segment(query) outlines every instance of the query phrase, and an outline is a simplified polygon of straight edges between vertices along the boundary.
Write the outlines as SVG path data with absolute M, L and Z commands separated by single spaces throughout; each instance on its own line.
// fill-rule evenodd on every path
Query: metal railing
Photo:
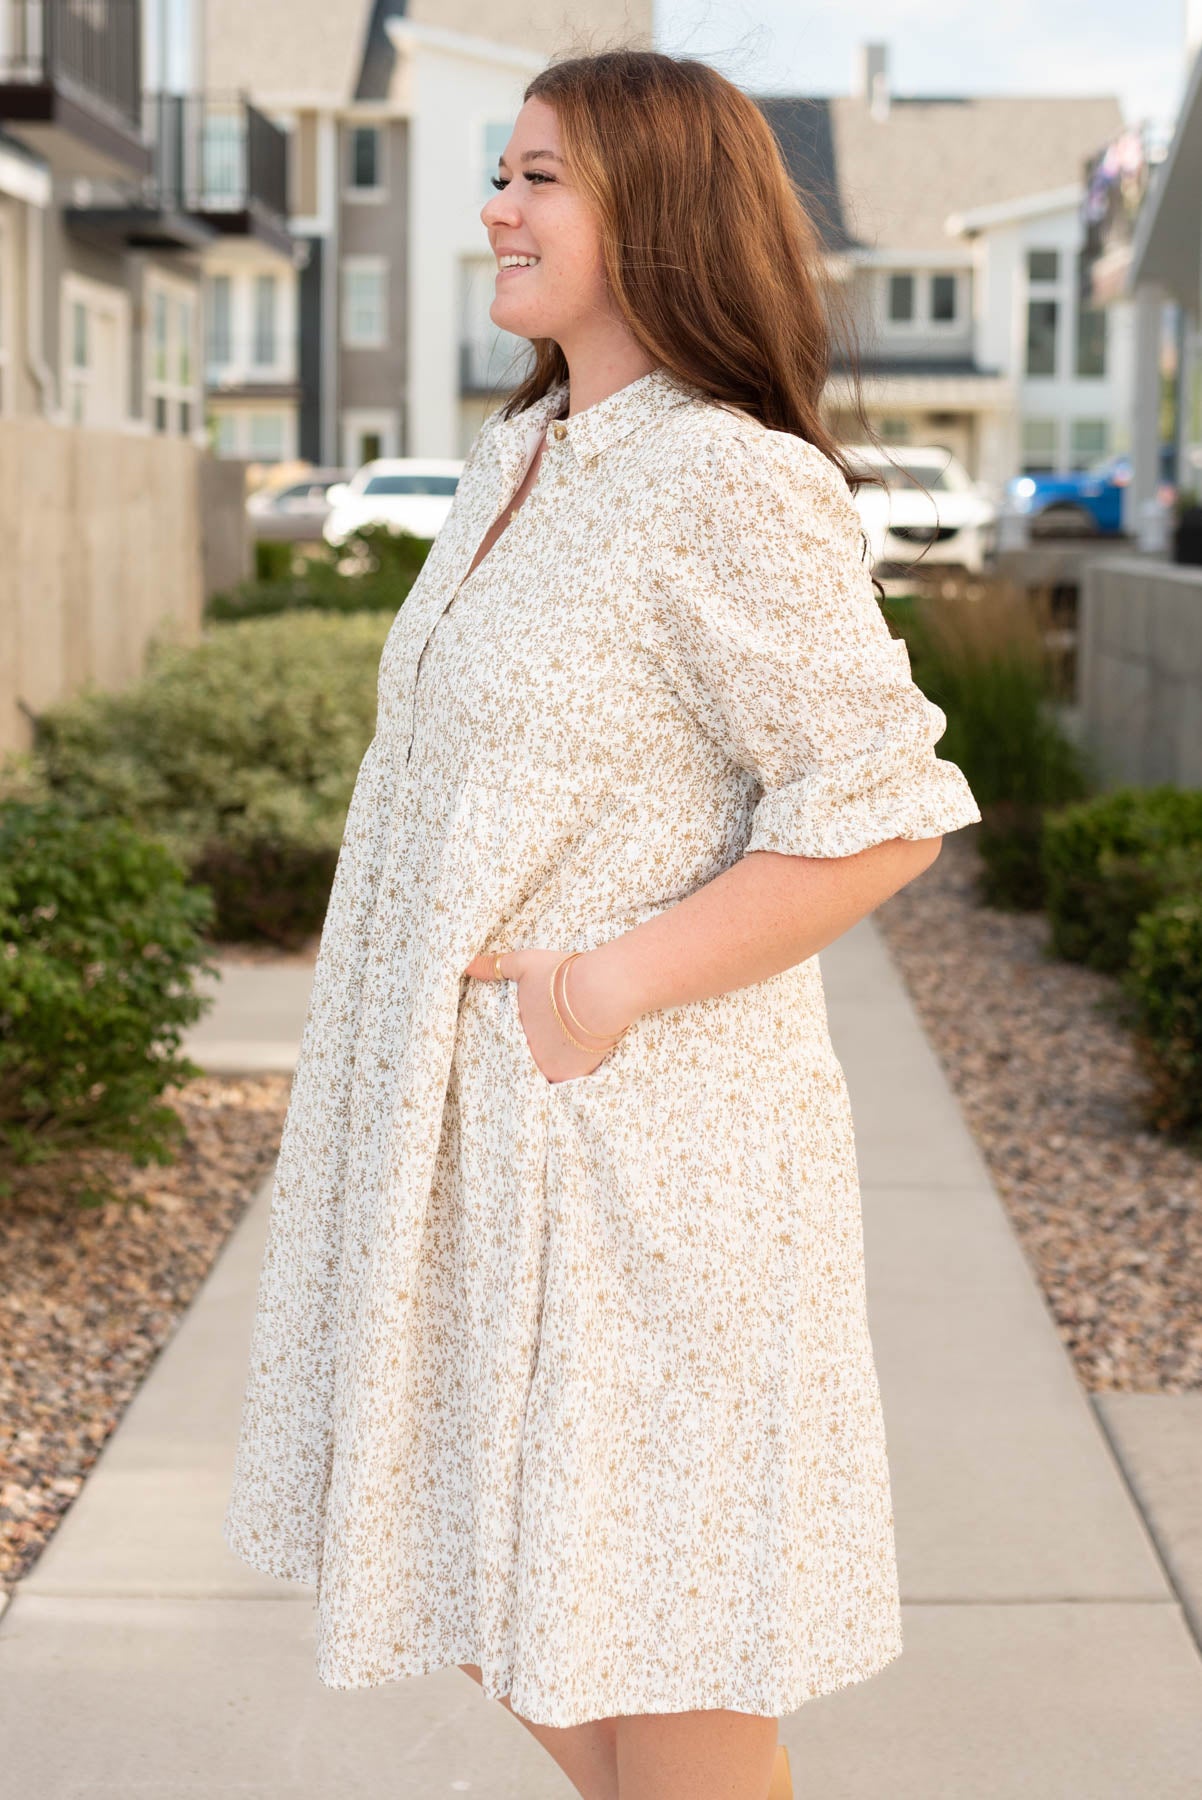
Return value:
M 287 215 L 287 135 L 243 96 L 155 94 L 143 96 L 143 132 L 155 151 L 155 171 L 151 184 L 160 203 L 193 213 L 223 213 L 258 208 L 285 219 Z
M 97 103 L 137 130 L 141 107 L 141 0 L 0 0 L 0 85 L 58 85 L 86 103 Z

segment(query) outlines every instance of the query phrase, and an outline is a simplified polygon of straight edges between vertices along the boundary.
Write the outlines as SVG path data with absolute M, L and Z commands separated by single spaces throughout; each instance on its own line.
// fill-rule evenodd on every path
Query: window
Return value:
M 277 311 L 277 278 L 270 274 L 262 274 L 255 277 L 252 359 L 257 367 L 272 367 L 277 359 L 276 315 Z
M 178 330 L 177 343 L 178 383 L 181 388 L 188 389 L 192 386 L 192 361 L 193 305 L 190 298 L 181 298 L 178 304 Z
M 1109 436 L 1108 421 L 1104 419 L 1073 419 L 1070 428 L 1070 447 L 1071 467 L 1076 470 L 1089 468 L 1106 457 L 1109 446 Z
M 167 294 L 160 289 L 154 292 L 152 300 L 152 375 L 156 382 L 166 382 L 168 378 L 168 342 L 169 328 Z
M 380 348 L 386 345 L 386 266 L 381 258 L 347 258 L 343 265 L 342 320 L 342 342 L 347 347 Z
M 957 286 L 956 275 L 949 273 L 932 274 L 930 289 L 930 314 L 932 322 L 943 323 L 955 322 L 957 316 L 956 294 Z
M 910 420 L 904 416 L 886 416 L 881 419 L 877 433 L 885 443 L 905 444 L 910 439 Z
M 888 288 L 888 317 L 891 322 L 911 322 L 914 317 L 915 285 L 914 275 L 907 273 L 894 273 L 889 275 Z
M 375 125 L 353 126 L 347 133 L 347 188 L 353 192 L 378 192 L 382 187 L 381 127 Z
M 1033 474 L 1054 472 L 1058 464 L 1058 421 L 1053 418 L 1032 417 L 1022 420 L 1022 473 Z
M 487 122 L 483 129 L 483 155 L 482 198 L 493 198 L 497 191 L 491 186 L 491 178 L 498 173 L 498 162 L 511 134 L 511 127 L 508 122 Z
M 81 301 L 76 300 L 72 302 L 72 364 L 74 369 L 86 370 L 88 366 L 87 327 L 87 308 Z
M 360 492 L 366 495 L 413 496 L 449 496 L 455 493 L 459 477 L 452 475 L 419 475 L 379 474 L 369 479 Z M 361 438 L 365 444 L 370 438 L 379 443 L 379 433 L 364 432 Z M 377 448 L 372 456 L 365 457 L 366 462 L 381 454 Z
M 1059 278 L 1059 251 L 1055 249 L 1029 249 L 1027 256 L 1028 281 L 1032 283 L 1045 282 L 1056 282 Z
M 347 410 L 342 416 L 340 437 L 342 446 L 341 463 L 352 470 L 360 471 L 365 463 L 398 455 L 398 420 L 395 412 L 365 408 Z
M 148 279 L 147 298 L 149 329 L 146 350 L 146 403 L 149 420 L 155 432 L 190 434 L 199 401 L 195 337 L 197 318 L 197 296 L 194 289 L 180 282 L 170 280 L 157 274 Z
M 208 285 L 207 333 L 206 361 L 212 370 L 221 370 L 232 362 L 232 322 L 231 277 L 226 274 L 211 276 Z
M 217 456 L 232 457 L 237 453 L 237 421 L 233 414 L 224 413 L 216 416 L 214 424 L 214 443 Z
M 1076 337 L 1075 372 L 1078 377 L 1093 378 L 1106 376 L 1107 320 L 1107 308 L 1090 306 L 1084 299 L 1081 284 L 1083 278 L 1079 267 L 1078 276 L 1078 300 L 1076 314 Z
M 284 450 L 284 419 L 281 413 L 255 413 L 249 417 L 249 449 L 251 459 L 259 461 L 277 461 L 282 458 Z
M 1056 372 L 1056 345 L 1059 305 L 1056 300 L 1033 300 L 1028 301 L 1027 312 L 1026 372 L 1027 376 L 1054 376 Z

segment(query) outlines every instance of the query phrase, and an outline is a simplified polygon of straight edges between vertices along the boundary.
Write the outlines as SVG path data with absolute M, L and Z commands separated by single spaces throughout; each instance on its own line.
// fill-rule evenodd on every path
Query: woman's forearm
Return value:
M 717 876 L 669 908 L 579 957 L 570 968 L 571 1003 L 583 1021 L 599 1033 L 615 1031 L 642 1013 L 683 1004 L 763 981 L 817 953 L 929 866 L 938 855 L 942 838 L 919 840 L 894 839 L 842 858 L 813 858 L 766 851 L 750 851 Z

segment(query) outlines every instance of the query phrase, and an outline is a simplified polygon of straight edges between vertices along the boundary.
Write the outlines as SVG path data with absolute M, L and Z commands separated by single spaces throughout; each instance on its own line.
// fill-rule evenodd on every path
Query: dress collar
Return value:
M 589 462 L 641 426 L 648 424 L 673 407 L 693 398 L 705 398 L 705 391 L 659 366 L 570 417 L 559 417 L 568 400 L 569 382 L 562 381 L 531 405 L 497 427 L 496 447 L 502 455 L 509 447 L 520 445 L 529 453 L 539 437 L 546 434 L 549 448 L 559 452 L 569 450 L 580 460 Z

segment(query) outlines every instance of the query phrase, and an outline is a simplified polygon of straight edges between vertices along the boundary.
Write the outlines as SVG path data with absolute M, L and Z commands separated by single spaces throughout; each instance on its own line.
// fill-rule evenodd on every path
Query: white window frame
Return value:
M 353 473 L 361 465 L 357 450 L 353 449 L 353 441 L 357 434 L 369 431 L 378 433 L 381 441 L 380 457 L 395 457 L 399 456 L 398 439 L 398 419 L 396 411 L 384 409 L 344 409 L 340 422 L 340 463 Z
M 266 458 L 251 448 L 251 422 L 254 418 L 266 416 L 278 417 L 282 422 L 280 462 L 287 462 L 296 458 L 297 424 L 295 410 L 279 403 L 242 403 L 214 404 L 210 394 L 206 422 L 206 438 L 211 429 L 214 453 L 222 459 L 269 463 L 277 459 Z M 227 433 L 227 442 L 221 443 L 222 435 Z
M 388 347 L 389 299 L 389 263 L 386 257 L 378 255 L 351 255 L 342 258 L 340 273 L 340 344 L 345 349 L 383 349 Z M 380 336 L 354 336 L 351 331 L 350 281 L 355 274 L 373 273 L 379 276 Z
M 248 366 L 258 376 L 278 368 L 280 360 L 280 336 L 282 283 L 275 269 L 256 269 L 248 274 L 249 323 L 250 327 Z M 262 359 L 259 354 L 259 296 L 261 284 L 266 281 L 271 282 L 270 339 L 271 356 Z
M 236 363 L 236 281 L 231 271 L 220 269 L 206 273 L 204 285 L 204 343 L 206 376 L 209 381 L 218 381 Z M 213 296 L 217 282 L 223 282 L 228 297 L 227 320 L 227 355 L 223 361 L 210 357 L 210 328 L 215 311 Z
M 879 313 L 883 333 L 892 336 L 956 335 L 963 332 L 966 325 L 964 270 L 951 267 L 886 267 L 880 270 Z M 910 320 L 893 319 L 890 314 L 890 284 L 895 277 L 909 277 L 913 284 L 914 310 Z M 954 284 L 955 310 L 951 320 L 938 320 L 933 315 L 933 290 L 935 277 L 951 277 Z
M 378 204 L 386 201 L 388 197 L 386 162 L 387 139 L 386 120 L 349 118 L 342 120 L 341 189 L 343 199 L 353 204 Z M 374 186 L 357 186 L 352 182 L 353 164 L 353 135 L 356 130 L 371 130 L 376 136 L 376 168 L 377 180 Z
M 144 416 L 153 435 L 195 437 L 203 432 L 202 386 L 200 376 L 203 358 L 198 329 L 202 311 L 197 283 L 180 281 L 155 268 L 147 270 L 144 288 L 143 366 L 144 370 Z M 156 343 L 154 326 L 156 298 L 164 297 L 167 309 L 166 379 L 155 372 Z M 191 379 L 187 383 L 180 379 L 180 348 L 179 319 L 181 306 L 187 306 L 190 314 L 189 341 Z M 156 423 L 157 401 L 165 403 L 166 430 L 160 433 Z M 186 431 L 180 431 L 180 406 L 189 406 L 189 421 Z
M 68 424 L 74 423 L 99 429 L 130 429 L 129 400 L 130 301 L 127 291 L 68 271 L 63 275 L 60 285 L 59 385 L 61 401 L 60 417 Z M 116 417 L 103 420 L 76 419 L 76 396 L 83 398 L 86 413 L 86 390 L 91 387 L 94 371 L 90 363 L 82 368 L 73 364 L 74 324 L 74 305 L 83 304 L 88 320 L 90 337 L 92 316 L 104 312 L 116 321 L 117 364 L 113 372 L 117 403 Z

